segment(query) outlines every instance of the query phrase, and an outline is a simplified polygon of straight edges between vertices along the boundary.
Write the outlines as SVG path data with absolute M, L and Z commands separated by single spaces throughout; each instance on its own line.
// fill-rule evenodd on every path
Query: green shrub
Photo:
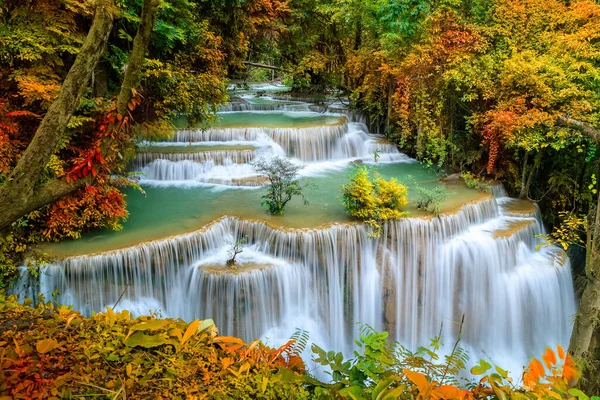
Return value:
M 427 211 L 432 213 L 435 215 L 439 214 L 446 198 L 448 197 L 448 193 L 445 187 L 441 186 L 438 186 L 432 189 L 427 189 L 418 185 L 416 189 L 418 193 L 419 197 L 416 203 L 417 209 Z
M 284 158 L 278 156 L 270 160 L 262 158 L 251 164 L 261 174 L 267 177 L 270 183 L 267 188 L 267 194 L 263 196 L 264 201 L 260 204 L 267 207 L 269 213 L 273 215 L 283 215 L 285 206 L 293 197 L 298 196 L 302 197 L 303 203 L 307 206 L 308 202 L 304 196 L 303 191 L 304 187 L 299 182 L 298 174 L 302 166 L 297 165 Z
M 476 175 L 470 172 L 466 172 L 460 175 L 465 183 L 467 187 L 478 190 L 484 192 L 491 193 L 491 188 L 490 184 L 486 182 L 484 178 L 476 176 Z

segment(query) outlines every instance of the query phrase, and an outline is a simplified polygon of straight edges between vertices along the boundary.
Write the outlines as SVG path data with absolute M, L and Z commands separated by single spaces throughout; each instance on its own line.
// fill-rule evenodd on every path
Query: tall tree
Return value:
M 27 213 L 49 204 L 81 187 L 89 183 L 93 178 L 91 174 L 87 179 L 68 182 L 62 179 L 56 179 L 40 184 L 40 177 L 65 132 L 68 123 L 76 108 L 105 49 L 112 27 L 116 10 L 112 0 L 99 0 L 97 4 L 94 19 L 85 41 L 66 77 L 57 96 L 37 129 L 34 137 L 0 189 L 0 230 L 6 229 L 12 223 Z M 135 39 L 130 64 L 127 70 L 119 98 L 119 110 L 123 114 L 132 95 L 132 90 L 139 82 L 143 58 L 147 48 L 156 13 L 160 0 L 145 0 L 139 29 Z

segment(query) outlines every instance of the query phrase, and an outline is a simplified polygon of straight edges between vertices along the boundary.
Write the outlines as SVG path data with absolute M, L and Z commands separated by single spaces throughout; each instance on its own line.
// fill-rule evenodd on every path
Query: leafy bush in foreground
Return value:
M 440 361 L 436 352 L 441 346 L 439 338 L 433 339 L 430 348 L 421 348 L 413 353 L 395 343 L 389 344 L 386 333 L 379 333 L 365 325 L 357 343 L 360 349 L 352 360 L 345 360 L 341 353 L 327 352 L 313 345 L 314 360 L 331 371 L 331 382 L 325 383 L 311 377 L 299 355 L 307 344 L 306 334 L 298 333 L 286 344 L 275 350 L 256 340 L 248 344 L 235 337 L 220 336 L 211 320 L 187 322 L 179 320 L 150 317 L 133 318 L 128 311 L 99 313 L 87 318 L 67 307 L 41 303 L 35 308 L 19 304 L 14 296 L 7 297 L 0 292 L 0 398 L 28 399 L 32 398 L 189 399 L 502 399 L 519 399 L 574 398 L 588 400 L 587 395 L 569 387 L 577 381 L 577 372 L 571 358 L 559 347 L 557 353 L 547 349 L 541 362 L 534 359 L 524 373 L 522 385 L 512 382 L 505 371 L 482 360 L 470 372 L 484 377 L 478 382 L 460 385 L 456 376 L 464 367 L 467 355 L 456 346 L 450 355 Z
M 23 399 L 38 398 L 71 398 L 77 396 L 89 398 L 214 399 L 242 399 L 309 398 L 309 393 L 303 385 L 304 364 L 295 352 L 293 342 L 276 349 L 269 348 L 258 341 L 247 344 L 237 338 L 219 335 L 211 320 L 187 322 L 180 320 L 143 317 L 133 319 L 128 311 L 99 313 L 88 319 L 66 307 L 55 307 L 50 303 L 39 305 L 36 309 L 18 304 L 13 296 L 7 298 L 0 293 L 0 395 Z

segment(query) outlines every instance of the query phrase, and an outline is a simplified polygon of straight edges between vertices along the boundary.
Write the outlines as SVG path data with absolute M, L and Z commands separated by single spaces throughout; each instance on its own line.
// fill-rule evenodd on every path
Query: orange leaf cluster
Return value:
M 43 223 L 43 235 L 50 240 L 57 240 L 65 238 L 78 238 L 84 230 L 94 228 L 105 227 L 118 230 L 120 221 L 128 216 L 123 194 L 116 188 L 110 186 L 94 185 L 88 185 L 83 189 L 79 190 L 50 205 L 47 211 L 47 218 Z

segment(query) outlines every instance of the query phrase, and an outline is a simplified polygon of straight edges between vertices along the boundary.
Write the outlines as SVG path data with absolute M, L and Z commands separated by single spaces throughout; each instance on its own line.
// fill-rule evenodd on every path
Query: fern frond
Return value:
M 294 342 L 290 350 L 290 356 L 299 356 L 303 353 L 307 346 L 309 341 L 309 332 L 305 330 L 300 328 L 296 328 L 296 331 L 292 335 L 289 340 Z

